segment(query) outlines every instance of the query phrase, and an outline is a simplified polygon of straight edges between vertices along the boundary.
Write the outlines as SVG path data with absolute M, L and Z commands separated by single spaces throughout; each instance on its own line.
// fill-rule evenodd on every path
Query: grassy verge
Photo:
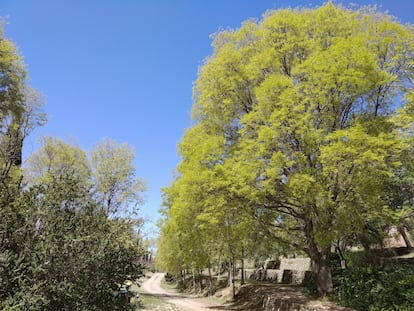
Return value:
M 167 282 L 164 277 L 161 282 L 161 286 L 163 289 L 170 290 L 176 290 L 177 288 L 177 283 L 175 282 Z

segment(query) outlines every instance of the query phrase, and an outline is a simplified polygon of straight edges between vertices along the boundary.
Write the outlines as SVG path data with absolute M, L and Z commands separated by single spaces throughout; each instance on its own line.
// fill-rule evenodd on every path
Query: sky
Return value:
M 126 142 L 135 149 L 137 175 L 145 179 L 148 185 L 145 197 L 146 202 L 141 208 L 141 214 L 147 221 L 145 229 L 150 237 L 156 235 L 155 224 L 162 201 L 161 188 L 168 186 L 173 179 L 173 172 L 180 160 L 177 151 L 177 144 L 191 123 L 192 89 L 198 70 L 205 58 L 212 54 L 211 35 L 223 29 L 240 27 L 242 22 L 251 18 L 259 19 L 266 10 L 290 7 L 316 7 L 327 1 L 246 0 L 42 0 L 0 0 L 0 15 L 5 21 L 5 36 L 14 42 L 23 56 L 29 76 L 29 84 L 44 94 L 46 103 L 45 110 L 49 119 L 46 125 L 38 129 L 26 140 L 24 153 L 26 157 L 38 148 L 38 139 L 43 136 L 53 136 L 75 144 L 87 151 L 107 136 L 119 142 Z M 333 2 L 346 5 L 351 2 L 359 5 L 376 4 L 381 11 L 387 11 L 403 23 L 414 23 L 414 0 L 353 0 Z

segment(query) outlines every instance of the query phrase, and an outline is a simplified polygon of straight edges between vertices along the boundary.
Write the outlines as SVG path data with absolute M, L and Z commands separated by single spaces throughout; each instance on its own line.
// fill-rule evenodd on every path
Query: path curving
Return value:
M 222 311 L 226 310 L 221 305 L 212 303 L 199 298 L 192 297 L 181 293 L 166 290 L 161 287 L 161 282 L 164 277 L 165 273 L 155 273 L 151 278 L 142 283 L 141 288 L 144 291 L 148 294 L 162 299 L 171 304 L 175 305 L 181 311 L 204 311 L 211 310 Z

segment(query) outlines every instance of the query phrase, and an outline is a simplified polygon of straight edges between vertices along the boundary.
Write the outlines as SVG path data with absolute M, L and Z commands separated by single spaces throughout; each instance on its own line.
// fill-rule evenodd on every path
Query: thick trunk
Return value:
M 309 252 L 310 254 L 312 262 L 312 270 L 315 282 L 317 292 L 318 296 L 323 297 L 329 295 L 333 290 L 332 276 L 331 272 L 330 259 L 330 248 L 320 251 L 315 248 Z

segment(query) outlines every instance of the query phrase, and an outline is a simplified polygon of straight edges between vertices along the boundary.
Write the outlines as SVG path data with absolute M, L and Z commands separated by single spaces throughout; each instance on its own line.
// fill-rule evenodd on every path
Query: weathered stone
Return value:
M 272 270 L 268 269 L 270 270 L 266 270 L 266 280 L 273 283 L 277 283 L 280 278 L 278 277 L 279 273 L 280 270 Z
M 282 258 L 281 261 L 279 270 L 284 270 L 286 269 L 291 270 L 304 271 L 311 270 L 311 263 L 310 258 Z
M 245 279 L 260 281 L 266 281 L 274 283 L 295 284 L 299 285 L 310 279 L 311 275 L 310 268 L 310 258 L 284 258 L 279 261 L 280 263 L 280 269 L 265 269 L 261 268 L 257 269 L 245 269 Z M 279 263 L 275 259 L 274 264 Z M 239 272 L 239 278 L 241 278 L 241 272 Z
M 285 284 L 291 284 L 293 280 L 293 271 L 288 269 L 284 269 L 286 270 L 283 270 L 282 283 Z

